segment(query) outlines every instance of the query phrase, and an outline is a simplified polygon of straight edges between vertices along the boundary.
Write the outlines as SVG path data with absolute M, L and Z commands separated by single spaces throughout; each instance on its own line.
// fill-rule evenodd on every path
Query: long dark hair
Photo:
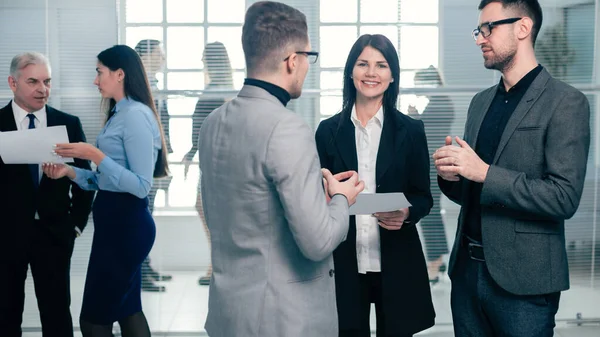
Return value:
M 393 81 L 384 93 L 383 100 L 383 109 L 384 113 L 392 113 L 396 111 L 397 101 L 399 93 L 399 81 L 400 71 L 398 54 L 391 41 L 385 36 L 378 34 L 366 34 L 359 37 L 352 47 L 349 54 L 345 65 L 343 77 L 343 103 L 341 112 L 343 117 L 349 117 L 356 100 L 357 92 L 352 77 L 353 69 L 358 58 L 365 48 L 369 46 L 381 52 L 388 64 L 392 74 Z
M 233 88 L 233 78 L 231 65 L 227 50 L 222 42 L 213 42 L 206 45 L 203 53 L 205 67 L 210 79 L 210 83 L 209 86 L 214 87 L 218 87 Z
M 155 167 L 153 176 L 156 178 L 166 177 L 169 173 L 165 137 L 158 113 L 156 109 L 144 67 L 138 53 L 133 49 L 125 45 L 116 45 L 105 50 L 98 54 L 97 60 L 112 71 L 122 69 L 125 74 L 124 81 L 124 93 L 126 97 L 142 103 L 149 107 L 152 110 L 160 131 L 162 147 L 159 151 L 159 155 Z M 107 116 L 117 103 L 113 98 L 108 99 L 103 99 L 103 104 Z

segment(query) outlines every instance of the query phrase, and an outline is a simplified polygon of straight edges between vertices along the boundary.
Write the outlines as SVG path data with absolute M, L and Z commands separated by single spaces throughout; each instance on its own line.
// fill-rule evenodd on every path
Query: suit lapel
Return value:
M 55 111 L 51 107 L 47 106 L 46 107 L 46 111 L 47 125 L 48 127 L 53 126 L 61 125 L 58 117 Z
M 395 114 L 401 113 L 395 110 L 384 113 L 384 122 L 378 150 L 376 165 L 376 181 L 378 185 L 381 179 L 391 165 L 398 156 L 397 150 L 401 148 L 401 144 L 405 137 L 406 131 L 403 124 L 397 119 Z
M 14 114 L 12 107 L 12 100 L 5 107 L 0 110 L 0 131 L 4 132 L 11 131 L 17 131 L 17 125 L 15 121 Z M 28 165 L 22 164 L 11 164 L 13 172 L 19 172 L 24 176 L 31 177 Z M 27 179 L 28 183 L 31 187 L 29 188 L 33 189 L 33 179 Z M 14 179 L 19 179 L 18 177 Z
M 549 76 L 546 71 L 542 71 L 533 82 L 515 109 L 508 121 L 501 138 L 492 163 L 495 164 L 508 142 L 508 141 L 522 120 L 530 110 L 544 90 Z
M 489 110 L 498 89 L 498 84 L 489 90 L 480 98 L 480 102 L 474 102 L 473 107 L 469 109 L 469 114 L 467 117 L 467 122 L 465 128 L 464 140 L 470 145 L 472 149 L 476 149 L 476 146 L 481 126 L 484 119 Z M 461 195 L 465 196 L 470 194 L 469 193 L 472 183 L 469 179 L 462 179 L 461 190 Z M 466 215 L 470 206 L 467 200 L 463 200 L 465 208 L 461 212 L 463 215 L 459 219 L 458 227 L 458 232 L 462 233 L 463 228 L 464 213 Z
M 54 109 L 47 105 L 46 106 L 46 119 L 47 127 L 61 125 L 59 120 L 58 115 Z M 42 174 L 39 187 L 40 189 L 44 186 L 46 185 L 46 180 L 50 179 L 42 172 Z
M 469 129 L 469 133 L 464 135 L 466 141 L 474 150 L 476 147 L 477 141 L 481 125 L 488 111 L 497 92 L 498 87 L 497 85 L 491 90 L 489 90 L 485 96 L 481 98 L 483 104 L 480 109 L 475 107 L 476 111 L 472 111 L 470 115 L 471 120 Z
M 15 131 L 18 129 L 17 128 L 12 107 L 12 100 L 9 104 L 0 110 L 0 131 Z
M 354 124 L 351 122 L 350 117 L 343 114 L 339 117 L 343 119 L 342 124 L 335 139 L 336 146 L 339 152 L 341 158 L 345 165 L 347 170 L 358 170 L 357 155 L 356 145 L 355 130 Z

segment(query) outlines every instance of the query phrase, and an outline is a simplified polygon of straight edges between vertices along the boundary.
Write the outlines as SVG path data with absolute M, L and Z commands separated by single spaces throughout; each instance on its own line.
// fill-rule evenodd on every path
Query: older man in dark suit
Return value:
M 565 240 L 564 221 L 576 213 L 582 193 L 590 142 L 590 112 L 588 100 L 581 92 L 554 78 L 536 61 L 534 43 L 542 22 L 542 11 L 537 0 L 483 0 L 480 4 L 479 25 L 472 34 L 481 48 L 486 68 L 501 71 L 502 78 L 499 84 L 479 93 L 471 100 L 463 139 L 456 137 L 457 147 L 448 136 L 445 145 L 434 154 L 441 189 L 449 198 L 461 205 L 457 236 L 449 266 L 453 286 L 451 300 L 456 336 L 552 336 L 561 291 L 570 288 Z
M 0 301 L 0 334 L 4 337 L 18 337 L 22 335 L 21 326 L 25 294 L 25 283 L 28 267 L 31 267 L 44 337 L 73 337 L 73 328 L 70 310 L 70 262 L 75 239 L 87 224 L 94 193 L 82 190 L 67 178 L 52 180 L 42 174 L 40 165 L 5 164 L 0 157 L 0 247 L 0 288 L 3 292 Z M 71 142 L 86 142 L 79 119 L 46 105 L 51 89 L 50 67 L 46 57 L 38 53 L 24 53 L 13 57 L 8 82 L 15 98 L 0 111 L 0 132 L 65 125 Z M 75 158 L 75 166 L 90 169 L 89 162 Z

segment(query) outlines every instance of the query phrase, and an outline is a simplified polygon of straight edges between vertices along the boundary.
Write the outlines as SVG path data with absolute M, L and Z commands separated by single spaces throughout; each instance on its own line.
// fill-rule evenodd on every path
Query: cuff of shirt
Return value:
M 112 177 L 117 184 L 122 172 L 125 168 L 107 156 L 105 156 L 98 166 L 98 172 L 99 172 L 106 176 Z
M 73 181 L 80 186 L 84 186 L 89 185 L 88 180 L 87 172 L 91 171 L 72 166 L 76 174 L 75 179 L 71 179 Z

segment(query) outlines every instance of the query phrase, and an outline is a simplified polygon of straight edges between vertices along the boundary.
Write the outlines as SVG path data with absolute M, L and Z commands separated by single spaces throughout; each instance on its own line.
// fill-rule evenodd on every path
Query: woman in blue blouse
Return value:
M 168 174 L 164 137 L 142 62 L 135 50 L 123 45 L 117 45 L 98 54 L 97 74 L 94 84 L 98 86 L 108 115 L 105 125 L 97 139 L 97 147 L 84 143 L 57 144 L 56 153 L 63 157 L 87 159 L 97 164 L 97 172 L 85 170 L 62 164 L 44 164 L 44 172 L 50 177 L 56 179 L 67 176 L 81 187 L 88 190 L 99 190 L 93 206 L 94 234 L 84 293 L 80 322 L 81 329 L 84 337 L 112 336 L 113 322 L 119 322 L 123 336 L 150 336 L 150 331 L 141 306 L 141 264 L 151 250 L 155 237 L 155 225 L 148 208 L 148 195 L 154 177 L 164 177 Z

